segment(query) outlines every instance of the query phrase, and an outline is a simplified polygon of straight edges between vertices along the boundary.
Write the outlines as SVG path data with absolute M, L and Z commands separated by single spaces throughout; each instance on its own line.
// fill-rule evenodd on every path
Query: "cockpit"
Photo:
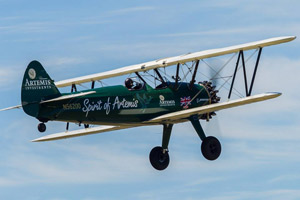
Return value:
M 141 83 L 130 78 L 127 78 L 125 81 L 125 87 L 130 90 L 139 90 L 143 88 L 144 84 Z

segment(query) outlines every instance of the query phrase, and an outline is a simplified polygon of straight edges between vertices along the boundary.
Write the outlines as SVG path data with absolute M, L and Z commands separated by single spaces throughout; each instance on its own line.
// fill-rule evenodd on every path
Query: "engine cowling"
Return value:
M 202 81 L 204 82 L 199 82 L 199 84 L 203 85 L 206 89 L 209 94 L 210 102 L 210 104 L 218 103 L 219 102 L 221 98 L 217 96 L 218 90 L 216 90 L 216 86 L 214 86 L 213 87 L 212 82 L 206 81 Z M 212 117 L 213 116 L 217 115 L 216 114 L 215 112 L 209 112 L 211 113 L 202 114 L 199 119 L 205 120 L 209 121 Z

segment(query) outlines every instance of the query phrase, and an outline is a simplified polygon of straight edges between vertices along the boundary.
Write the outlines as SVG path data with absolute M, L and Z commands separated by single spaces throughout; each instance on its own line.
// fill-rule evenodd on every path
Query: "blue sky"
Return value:
M 153 170 L 148 160 L 149 151 L 154 147 L 161 144 L 162 127 L 137 128 L 46 143 L 32 143 L 28 141 L 41 136 L 36 127 L 39 121 L 28 116 L 21 110 L 13 110 L 0 113 L 1 138 L 0 143 L 0 199 L 53 200 L 82 199 L 86 200 L 103 199 L 206 199 L 210 200 L 243 199 L 300 199 L 300 193 L 300 144 L 298 90 L 300 69 L 299 48 L 299 39 L 292 42 L 264 49 L 253 93 L 272 91 L 283 92 L 282 96 L 273 100 L 218 112 L 217 123 L 215 118 L 211 123 L 202 122 L 208 135 L 217 136 L 221 141 L 223 150 L 220 158 L 212 163 L 204 159 L 200 151 L 201 142 L 190 123 L 175 125 L 169 147 L 171 162 L 167 170 L 160 172 Z M 23 73 L 28 63 L 33 59 L 40 60 L 54 81 L 104 71 L 168 56 L 244 43 L 278 36 L 293 35 L 300 36 L 299 20 L 299 1 L 264 1 L 259 0 L 249 1 L 119 1 L 104 2 L 98 1 L 0 1 L 0 72 L 1 108 L 20 104 L 20 90 Z M 64 131 L 64 123 L 48 122 L 46 134 Z M 123 84 L 123 79 L 119 78 L 107 83 Z M 238 80 L 237 89 L 243 88 L 242 81 Z

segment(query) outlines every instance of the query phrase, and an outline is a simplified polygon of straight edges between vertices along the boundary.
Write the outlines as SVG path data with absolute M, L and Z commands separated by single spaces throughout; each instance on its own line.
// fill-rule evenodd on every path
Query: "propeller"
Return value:
M 207 86 L 209 86 L 213 89 L 210 93 L 212 98 L 212 103 L 216 103 L 220 101 L 220 97 L 217 96 L 217 95 L 219 91 L 215 89 L 218 88 L 220 83 L 219 81 L 221 76 L 219 73 L 219 71 L 225 63 L 222 60 L 215 58 L 212 59 L 209 59 L 206 63 L 208 66 L 208 72 L 209 82 L 211 82 L 212 83 Z M 217 114 L 214 112 L 212 112 L 209 118 L 207 118 L 204 128 L 207 133 L 210 133 L 210 135 L 214 135 L 218 137 L 222 137 L 222 134 Z

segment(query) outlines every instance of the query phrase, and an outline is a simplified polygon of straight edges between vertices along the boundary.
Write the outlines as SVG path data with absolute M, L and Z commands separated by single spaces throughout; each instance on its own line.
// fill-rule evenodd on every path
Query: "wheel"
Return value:
M 40 123 L 39 125 L 38 123 L 38 130 L 41 132 L 45 132 L 46 128 L 46 125 L 44 123 Z
M 163 148 L 158 146 L 158 147 L 153 148 L 150 153 L 149 157 L 151 165 L 157 170 L 163 170 L 167 168 L 169 164 L 170 158 L 169 160 L 169 155 L 167 151 L 164 154 L 163 152 Z
M 218 139 L 212 136 L 208 136 L 210 137 L 207 137 L 202 141 L 201 150 L 204 157 L 208 160 L 215 160 L 220 156 L 221 152 L 221 145 Z

